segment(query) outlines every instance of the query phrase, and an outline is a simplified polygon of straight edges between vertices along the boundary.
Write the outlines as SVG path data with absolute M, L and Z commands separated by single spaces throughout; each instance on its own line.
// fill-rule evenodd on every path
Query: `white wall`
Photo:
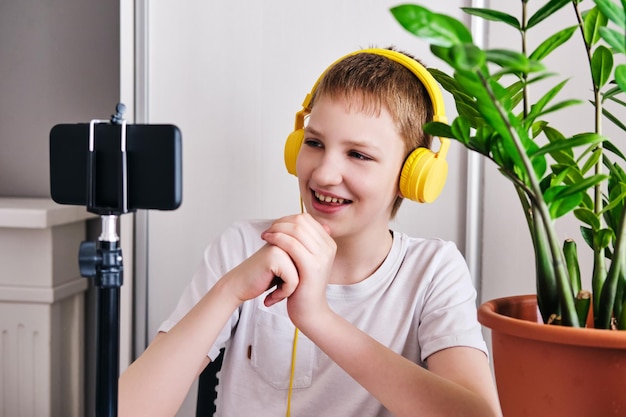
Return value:
M 316 78 L 336 58 L 361 47 L 395 45 L 422 57 L 427 65 L 436 63 L 425 44 L 415 39 L 398 25 L 388 11 L 398 1 L 364 0 L 275 1 L 263 2 L 222 0 L 210 1 L 149 2 L 149 122 L 175 123 L 183 132 L 184 191 L 182 208 L 174 212 L 149 212 L 148 264 L 149 300 L 148 332 L 151 338 L 162 321 L 171 311 L 199 261 L 204 246 L 235 219 L 275 217 L 299 211 L 298 192 L 295 178 L 286 173 L 283 161 L 283 144 L 293 125 L 293 117 Z M 465 223 L 465 151 L 453 143 L 449 156 L 450 171 L 448 183 L 441 197 L 432 206 L 406 202 L 395 226 L 414 235 L 435 236 L 456 241 L 463 250 Z M 439 7 L 452 13 L 459 8 L 459 0 Z M 189 415 L 192 405 L 179 415 Z

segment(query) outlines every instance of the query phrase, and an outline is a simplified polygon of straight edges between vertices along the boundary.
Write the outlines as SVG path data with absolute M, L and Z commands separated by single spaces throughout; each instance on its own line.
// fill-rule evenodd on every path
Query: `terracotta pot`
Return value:
M 568 416 L 595 417 L 626 416 L 626 332 L 544 325 L 538 313 L 535 294 L 497 299 L 486 302 L 479 307 L 478 318 L 483 325 L 491 329 L 494 370 L 504 417 L 551 417 Z

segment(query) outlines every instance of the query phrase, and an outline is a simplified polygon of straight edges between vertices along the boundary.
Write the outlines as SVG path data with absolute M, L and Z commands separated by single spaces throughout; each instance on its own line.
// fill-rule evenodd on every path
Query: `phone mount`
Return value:
M 120 290 L 123 283 L 123 260 L 117 228 L 119 216 L 134 211 L 138 208 L 172 210 L 177 208 L 181 201 L 181 158 L 180 131 L 173 125 L 128 125 L 123 116 L 126 106 L 120 102 L 110 120 L 93 119 L 88 125 L 57 125 L 50 132 L 51 192 L 53 200 L 61 204 L 85 205 L 89 212 L 100 215 L 102 230 L 97 242 L 85 241 L 81 243 L 78 254 L 80 274 L 86 278 L 92 278 L 96 290 L 96 383 L 95 408 L 97 417 L 117 417 L 118 399 L 120 325 Z M 156 200 L 151 199 L 152 190 L 172 189 L 164 198 L 161 194 Z M 107 189 L 100 193 L 99 188 Z M 103 135 L 97 134 L 99 128 Z M 119 132 L 119 138 L 113 138 Z
M 87 210 L 94 213 L 102 215 L 113 215 L 118 216 L 129 212 L 128 205 L 128 165 L 127 142 L 127 121 L 122 117 L 127 107 L 122 103 L 116 104 L 116 112 L 112 115 L 110 120 L 102 120 L 94 119 L 89 122 L 89 135 L 87 165 L 87 179 L 88 183 L 87 192 Z M 118 190 L 118 207 L 99 207 L 96 203 L 96 133 L 95 126 L 102 123 L 110 123 L 120 125 L 120 143 L 117 178 Z

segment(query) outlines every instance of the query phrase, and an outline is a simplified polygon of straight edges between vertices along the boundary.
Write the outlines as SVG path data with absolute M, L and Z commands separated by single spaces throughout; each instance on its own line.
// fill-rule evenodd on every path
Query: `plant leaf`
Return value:
M 480 8 L 462 7 L 461 9 L 468 14 L 480 17 L 488 20 L 500 22 L 510 25 L 516 29 L 521 30 L 521 25 L 518 19 L 513 16 L 503 12 L 491 9 Z
M 581 167 L 581 172 L 583 175 L 587 173 L 590 169 L 596 166 L 602 156 L 601 148 L 597 148 L 592 151 L 592 152 L 590 156 L 585 162 L 582 168 Z
M 530 113 L 528 114 L 527 119 L 532 124 L 534 121 L 543 110 L 548 103 L 559 93 L 568 80 L 566 80 L 561 82 L 551 89 L 545 94 L 533 105 L 531 107 Z
M 540 133 L 544 131 L 544 129 L 548 126 L 548 122 L 541 120 L 540 121 L 534 122 L 531 126 L 532 138 L 536 138 Z
M 590 226 L 593 230 L 597 230 L 601 227 L 600 220 L 599 216 L 597 215 L 591 210 L 587 208 L 581 208 L 574 210 L 574 214 L 577 219 L 586 224 Z M 585 241 L 590 244 L 590 241 L 585 237 L 585 233 L 582 233 Z
M 620 89 L 624 92 L 626 92 L 626 64 L 619 64 L 615 69 L 615 80 Z
M 550 210 L 552 218 L 557 218 L 575 209 L 582 202 L 583 194 L 588 189 L 600 183 L 609 177 L 603 174 L 597 174 L 570 185 L 559 185 L 548 188 L 544 193 L 544 198 L 546 202 L 550 204 Z
M 477 73 L 470 71 L 456 71 L 455 76 L 458 83 L 465 92 L 472 95 L 475 99 L 474 105 L 476 109 L 481 115 L 485 122 L 489 124 L 502 135 L 507 135 L 508 133 L 504 124 L 492 100 L 490 95 L 481 81 Z M 491 88 L 498 89 L 495 85 Z
M 626 52 L 626 34 L 618 32 L 618 31 L 611 28 L 606 27 L 602 27 L 598 29 L 600 34 L 601 38 L 606 41 L 608 45 L 615 49 L 615 52 L 625 54 Z
M 450 47 L 457 44 L 472 43 L 472 38 L 471 34 L 464 24 L 457 20 L 449 16 L 435 13 L 421 6 L 413 4 L 404 4 L 390 8 L 391 13 L 401 26 L 414 35 L 432 44 L 446 47 Z
M 486 156 L 489 156 L 489 152 L 491 148 L 491 139 L 494 133 L 492 128 L 486 124 L 476 129 L 476 135 L 470 138 L 470 147 L 480 153 Z
M 550 142 L 554 142 L 560 140 L 564 140 L 566 139 L 564 135 L 560 132 L 549 125 L 545 125 L 542 130 L 543 130 L 547 137 Z M 570 154 L 572 154 L 571 151 Z
M 609 141 L 605 141 L 603 144 L 604 149 L 605 149 L 613 153 L 619 157 L 623 160 L 626 161 L 626 156 L 615 146 Z
M 540 8 L 534 15 L 529 18 L 527 25 L 527 29 L 531 28 L 552 15 L 563 7 L 571 2 L 571 0 L 551 0 Z
M 610 170 L 609 189 L 610 198 L 613 198 L 613 193 L 617 192 L 621 193 L 622 191 L 620 190 L 626 190 L 626 172 L 617 164 L 612 164 L 609 169 Z M 618 188 L 620 191 L 614 191 Z M 621 202 L 624 203 L 624 201 Z
M 608 22 L 608 18 L 604 14 L 599 12 L 597 6 L 589 10 L 584 16 L 584 35 L 587 45 L 593 45 L 597 43 L 600 38 L 599 29 L 606 26 Z
M 441 122 L 427 122 L 423 127 L 424 131 L 429 134 L 433 136 L 442 137 L 446 138 L 457 139 L 457 138 L 452 131 L 449 125 Z
M 549 144 L 545 145 L 529 156 L 533 157 L 539 155 L 565 149 L 571 149 L 579 146 L 597 144 L 602 142 L 605 138 L 601 135 L 594 133 L 583 133 L 581 134 L 577 134 L 568 139 L 551 142 Z
M 539 114 L 539 116 L 542 116 L 546 114 L 560 110 L 564 108 L 583 103 L 583 101 L 582 100 L 574 99 L 570 99 L 572 100 L 567 100 L 560 102 L 555 105 L 548 108 L 544 111 Z
M 557 185 L 562 182 L 566 184 L 572 184 L 583 180 L 583 176 L 578 168 L 575 163 L 571 164 L 558 164 L 552 165 L 552 169 L 553 173 L 557 174 L 552 181 L 551 185 Z
M 442 71 L 430 67 L 429 71 L 442 87 L 453 95 L 458 113 L 469 121 L 472 127 L 478 128 L 486 123 L 476 108 L 476 103 L 474 97 L 470 95 L 467 91 L 474 91 L 472 90 L 466 90 L 458 81 Z
M 606 206 L 602 208 L 601 214 L 605 212 L 609 212 L 613 209 L 623 204 L 626 197 L 626 189 L 619 194 L 613 198 L 611 200 Z M 621 210 L 618 211 L 621 212 Z
M 595 85 L 600 88 L 608 82 L 613 66 L 613 55 L 609 49 L 601 45 L 594 51 L 591 62 L 592 77 Z
M 537 76 L 530 78 L 526 81 L 527 84 L 531 84 L 536 82 L 541 81 L 545 79 L 555 75 L 554 73 L 543 72 Z
M 434 56 L 438 57 L 438 58 L 447 63 L 450 62 L 449 51 L 450 51 L 450 47 L 446 46 L 440 46 L 436 44 L 430 44 L 430 49 Z
M 452 123 L 451 127 L 452 135 L 459 140 L 464 144 L 469 144 L 471 127 L 469 122 L 467 119 L 460 117 L 456 117 Z
M 572 148 L 563 148 L 550 152 L 550 155 L 559 163 L 563 164 L 567 166 L 575 166 L 576 162 L 574 159 L 574 154 Z M 554 142 L 562 140 L 566 140 L 565 136 L 557 130 L 548 125 L 546 125 L 541 128 L 546 137 L 550 142 Z
M 583 180 L 573 184 L 569 185 L 563 190 L 558 194 L 558 198 L 560 198 L 586 191 L 588 189 L 608 179 L 610 177 L 605 174 L 598 174 L 588 177 L 584 178 Z
M 514 92 L 508 88 L 507 89 L 509 92 L 509 99 L 513 108 L 517 107 L 519 103 L 521 103 L 524 97 L 524 93 L 523 90 L 517 91 L 516 93 L 512 94 L 510 93 Z
M 580 229 L 581 235 L 590 248 L 593 248 L 593 230 L 590 228 L 586 228 L 588 227 L 581 226 Z M 576 214 L 576 209 L 575 212 Z
M 481 114 L 477 111 L 476 106 L 474 102 L 470 103 L 456 101 L 456 107 L 458 114 L 466 119 L 471 122 L 472 127 L 477 129 L 486 124 L 484 119 Z
M 463 44 L 459 45 L 454 45 L 450 51 L 451 65 L 457 70 L 477 72 L 485 65 L 486 61 L 485 52 L 478 47 L 472 44 Z
M 622 93 L 622 90 L 619 85 L 616 85 L 611 88 L 607 90 L 603 93 L 603 99 L 606 100 L 612 100 L 624 107 L 626 107 L 626 102 L 616 98 L 618 94 Z M 616 66 L 616 70 L 622 66 L 623 64 Z
M 553 165 L 553 169 L 556 169 L 556 166 L 561 165 L 568 167 L 576 166 L 576 161 L 573 159 L 571 150 L 567 149 L 562 149 L 557 151 L 551 152 L 550 155 L 557 163 L 556 165 Z
M 545 173 L 547 171 L 548 165 L 546 159 L 547 158 L 533 158 L 531 161 L 533 168 L 534 171 L 537 177 L 542 177 Z
M 604 116 L 622 130 L 626 132 L 626 124 L 625 124 L 605 108 L 603 108 L 602 111 Z
M 620 165 L 616 164 L 612 164 L 610 167 L 611 179 L 609 183 L 609 188 L 611 188 L 611 185 L 616 182 L 616 183 L 624 185 L 626 188 L 626 172 L 622 169 Z
M 623 9 L 620 8 L 615 1 L 609 0 L 594 0 L 599 10 L 610 20 L 616 24 L 620 27 L 626 29 L 626 15 Z M 624 7 L 622 2 L 622 6 Z
M 529 60 L 526 56 L 521 53 L 514 51 L 502 49 L 492 49 L 486 51 L 486 57 L 487 61 L 495 63 L 504 69 L 506 74 L 510 72 L 528 74 L 532 72 L 537 72 L 545 70 L 545 66 L 539 62 L 533 60 Z
M 597 231 L 594 235 L 593 243 L 596 248 L 603 249 L 608 247 L 611 243 L 615 236 L 612 230 L 604 228 Z
M 582 193 L 576 193 L 578 194 L 571 195 L 555 200 L 549 207 L 550 214 L 553 219 L 556 219 L 570 212 L 580 205 L 579 204 L 582 200 Z
M 534 51 L 530 54 L 529 59 L 537 61 L 540 61 L 550 54 L 553 51 L 570 39 L 577 29 L 577 26 L 571 26 L 573 27 L 566 28 L 554 34 L 541 43 Z
M 546 203 L 550 204 L 555 200 L 558 195 L 565 187 L 565 185 L 555 185 L 557 186 L 552 186 L 546 189 L 543 194 L 544 194 L 544 199 Z

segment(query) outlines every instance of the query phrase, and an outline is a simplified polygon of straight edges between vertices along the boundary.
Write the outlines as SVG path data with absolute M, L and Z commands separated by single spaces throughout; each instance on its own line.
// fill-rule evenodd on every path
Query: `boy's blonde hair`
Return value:
M 362 106 L 358 110 L 375 115 L 384 107 L 390 113 L 405 144 L 405 159 L 415 149 L 419 147 L 431 148 L 432 137 L 423 131 L 422 126 L 433 118 L 433 107 L 427 90 L 413 72 L 399 63 L 380 55 L 365 52 L 348 56 L 328 69 L 320 81 L 311 99 L 311 109 L 315 104 L 316 98 L 324 96 L 332 98 L 346 98 L 351 105 Z M 391 215 L 392 219 L 396 214 L 403 199 L 398 197 L 394 203 Z M 401 52 L 413 59 L 411 55 Z

